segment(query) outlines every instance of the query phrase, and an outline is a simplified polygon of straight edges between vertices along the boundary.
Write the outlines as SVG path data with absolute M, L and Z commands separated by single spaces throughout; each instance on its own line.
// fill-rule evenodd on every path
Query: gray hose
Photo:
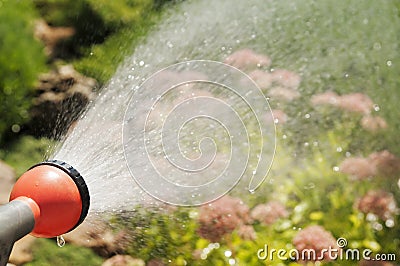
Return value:
M 15 242 L 24 236 L 28 234 L 33 230 L 35 223 L 34 216 L 32 211 L 30 207 L 25 202 L 15 199 L 17 200 L 12 201 L 7 204 L 0 206 L 0 266 L 4 266 L 7 264 L 13 246 Z

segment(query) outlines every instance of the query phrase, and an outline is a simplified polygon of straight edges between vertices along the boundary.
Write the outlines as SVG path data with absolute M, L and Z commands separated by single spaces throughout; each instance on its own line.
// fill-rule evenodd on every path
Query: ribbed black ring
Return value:
M 83 222 L 86 217 L 87 216 L 90 204 L 90 197 L 88 189 L 86 184 L 83 178 L 80 174 L 75 168 L 68 164 L 60 160 L 48 160 L 43 162 L 42 162 L 35 165 L 30 168 L 31 169 L 38 166 L 43 165 L 48 165 L 56 167 L 62 170 L 70 176 L 75 183 L 79 191 L 82 203 L 82 209 L 79 221 L 78 221 L 74 227 L 69 230 L 70 232 Z

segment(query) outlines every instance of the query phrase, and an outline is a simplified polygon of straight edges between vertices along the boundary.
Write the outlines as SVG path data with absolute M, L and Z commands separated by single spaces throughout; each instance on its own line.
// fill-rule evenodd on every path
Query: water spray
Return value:
M 77 170 L 63 161 L 55 160 L 49 160 L 33 166 L 19 178 L 12 190 L 9 203 L 4 205 L 0 206 L 0 266 L 6 265 L 13 246 L 16 241 L 29 233 L 37 237 L 50 238 L 62 235 L 76 228 L 86 217 L 89 209 L 90 199 L 88 189 L 84 180 Z

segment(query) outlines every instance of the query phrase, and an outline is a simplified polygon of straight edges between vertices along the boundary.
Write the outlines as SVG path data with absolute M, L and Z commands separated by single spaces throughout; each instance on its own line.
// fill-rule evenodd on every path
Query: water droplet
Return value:
M 229 265 L 235 265 L 236 262 L 235 259 L 231 258 L 230 260 L 229 258 Z
M 380 50 L 381 49 L 381 45 L 378 41 L 377 43 L 374 43 L 373 48 L 376 50 Z
M 140 61 L 139 64 L 140 66 L 144 66 L 145 62 L 144 64 L 144 61 Z
M 333 169 L 333 171 L 338 172 L 340 170 L 338 166 L 334 166 Z
M 342 152 L 343 148 L 342 150 L 342 147 L 337 147 L 336 150 L 338 152 Z
M 348 72 L 347 74 L 346 72 L 344 75 L 345 78 L 348 78 L 349 76 Z
M 286 137 L 288 136 L 284 134 L 282 137 L 284 139 L 288 138 Z
M 224 253 L 225 256 L 227 257 L 231 257 L 232 253 L 232 251 L 228 250 L 227 249 Z
M 377 216 L 375 214 L 369 213 L 368 213 L 366 217 L 366 220 L 372 222 L 372 221 L 376 221 L 377 220 Z
M 387 219 L 385 223 L 386 227 L 390 228 L 394 227 L 395 224 L 393 219 Z
M 306 141 L 304 144 L 305 147 L 308 147 L 309 145 L 308 141 L 307 143 Z
M 378 104 L 374 104 L 374 106 L 373 107 L 376 112 L 380 111 L 380 108 Z
M 311 115 L 307 113 L 307 115 L 306 113 L 304 117 L 307 119 L 308 119 L 312 116 Z
M 350 157 L 351 155 L 351 153 L 347 151 L 345 154 L 346 157 Z
M 64 238 L 62 237 L 64 236 L 57 236 L 57 244 L 60 248 L 64 246 L 65 244 L 66 243 Z
M 388 67 L 391 67 L 392 65 L 392 61 L 390 60 L 389 59 L 386 63 Z
M 373 229 L 377 231 L 381 231 L 383 228 L 382 224 L 376 222 L 372 224 Z
M 311 189 L 315 188 L 315 184 L 312 182 L 308 183 L 308 184 L 304 186 L 304 189 L 308 190 Z
M 21 128 L 20 125 L 16 124 L 13 124 L 11 128 L 12 132 L 16 133 L 20 132 Z

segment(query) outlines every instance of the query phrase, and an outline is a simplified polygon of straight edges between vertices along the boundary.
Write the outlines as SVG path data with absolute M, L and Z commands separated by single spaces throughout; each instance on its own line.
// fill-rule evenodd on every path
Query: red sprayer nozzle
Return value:
M 20 197 L 26 197 L 32 199 L 38 206 L 40 210 L 38 217 L 35 217 L 35 225 L 31 233 L 33 236 L 49 238 L 54 237 L 69 232 L 81 223 L 85 218 L 88 212 L 90 199 L 87 187 L 79 172 L 71 166 L 61 161 L 53 160 L 35 165 L 21 176 L 16 183 L 11 193 L 10 200 L 11 201 Z

